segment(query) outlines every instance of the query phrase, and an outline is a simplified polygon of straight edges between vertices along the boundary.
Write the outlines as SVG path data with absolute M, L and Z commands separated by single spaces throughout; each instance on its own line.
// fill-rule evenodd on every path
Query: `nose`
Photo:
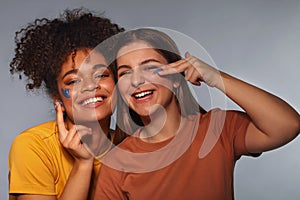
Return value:
M 131 82 L 132 86 L 137 87 L 138 87 L 143 84 L 145 83 L 145 79 L 144 75 L 141 71 L 137 69 L 138 70 L 134 70 L 131 78 Z
M 100 84 L 99 84 L 98 80 L 93 79 L 91 78 L 87 78 L 89 79 L 85 79 L 82 81 L 81 92 L 88 91 L 92 91 L 98 88 L 100 88 Z

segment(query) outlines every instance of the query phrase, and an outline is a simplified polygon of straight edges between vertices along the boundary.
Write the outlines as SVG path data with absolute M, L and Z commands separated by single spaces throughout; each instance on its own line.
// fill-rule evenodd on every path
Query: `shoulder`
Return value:
M 214 120 L 214 122 L 222 120 L 229 122 L 233 120 L 249 120 L 249 118 L 247 114 L 245 112 L 237 110 L 225 110 L 218 108 L 213 108 L 206 113 L 201 116 L 201 119 Z
M 48 140 L 55 139 L 57 135 L 57 131 L 56 124 L 54 120 L 52 120 L 32 127 L 25 130 L 15 137 L 14 141 L 13 139 L 12 147 L 17 146 L 24 146 L 36 144 L 45 142 Z
M 9 156 L 9 161 L 10 165 L 18 166 L 17 165 L 21 166 L 26 163 L 26 165 L 30 164 L 37 165 L 37 160 L 52 160 L 50 159 L 53 155 L 53 149 L 57 152 L 60 148 L 60 144 L 56 132 L 56 126 L 55 121 L 51 121 L 32 127 L 22 132 L 15 138 L 10 147 Z
M 215 145 L 219 145 L 230 157 L 235 156 L 233 157 L 238 158 L 242 155 L 247 154 L 245 147 L 245 136 L 247 128 L 250 122 L 250 120 L 248 116 L 245 112 L 236 110 L 224 110 L 217 108 L 218 109 L 213 109 L 208 112 L 201 117 L 200 124 L 201 130 L 205 131 L 205 138 L 201 148 L 205 150 L 201 153 L 202 157 L 206 155 Z
M 250 119 L 246 113 L 242 111 L 234 110 L 224 110 L 217 108 L 211 110 L 202 116 L 200 122 L 200 127 L 206 128 L 207 132 L 211 132 L 219 136 L 221 133 L 221 137 L 228 137 L 232 139 L 237 135 L 241 135 L 241 133 L 245 133 L 250 122 Z
M 19 134 L 16 138 L 33 137 L 39 137 L 40 139 L 44 139 L 50 137 L 54 134 L 56 133 L 56 124 L 54 120 L 52 120 L 32 127 L 25 130 Z

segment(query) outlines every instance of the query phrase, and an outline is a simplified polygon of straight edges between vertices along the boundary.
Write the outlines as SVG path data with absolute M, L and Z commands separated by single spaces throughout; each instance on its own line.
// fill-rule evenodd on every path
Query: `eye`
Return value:
M 100 79 L 111 76 L 107 73 L 99 73 L 101 74 L 96 74 L 95 77 L 96 79 Z
M 143 70 L 148 71 L 152 71 L 159 68 L 159 66 L 153 65 L 147 65 L 149 66 L 145 66 L 144 65 Z
M 80 82 L 80 79 L 70 79 L 72 80 L 68 80 L 64 83 L 67 85 L 71 85 L 76 84 Z
M 123 70 L 125 71 L 118 72 L 118 77 L 122 77 L 122 76 L 131 74 L 132 72 L 132 70 Z
M 110 74 L 108 70 L 100 70 L 94 73 L 95 80 L 96 79 L 100 79 L 108 77 L 110 77 Z

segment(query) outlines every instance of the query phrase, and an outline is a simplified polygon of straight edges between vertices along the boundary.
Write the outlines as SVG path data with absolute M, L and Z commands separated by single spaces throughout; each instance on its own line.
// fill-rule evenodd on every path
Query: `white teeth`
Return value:
M 93 104 L 91 103 L 102 102 L 103 100 L 103 98 L 101 97 L 93 97 L 95 98 L 91 98 L 86 100 L 82 103 L 82 105 Z
M 152 93 L 152 91 L 144 91 L 146 92 L 142 92 L 134 95 L 136 99 L 137 98 L 141 98 Z

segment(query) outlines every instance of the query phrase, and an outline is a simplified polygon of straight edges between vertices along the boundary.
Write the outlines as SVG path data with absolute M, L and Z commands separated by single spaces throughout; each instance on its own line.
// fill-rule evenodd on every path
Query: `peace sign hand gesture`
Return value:
M 171 63 L 161 68 L 163 69 L 157 74 L 162 75 L 166 75 L 178 73 L 185 72 L 185 79 L 195 85 L 201 86 L 201 82 L 207 83 L 206 84 L 211 87 L 215 87 L 221 89 L 223 88 L 223 84 L 221 76 L 220 71 L 218 70 L 194 56 L 191 56 L 188 52 L 186 53 L 185 54 L 185 58 L 173 63 Z

